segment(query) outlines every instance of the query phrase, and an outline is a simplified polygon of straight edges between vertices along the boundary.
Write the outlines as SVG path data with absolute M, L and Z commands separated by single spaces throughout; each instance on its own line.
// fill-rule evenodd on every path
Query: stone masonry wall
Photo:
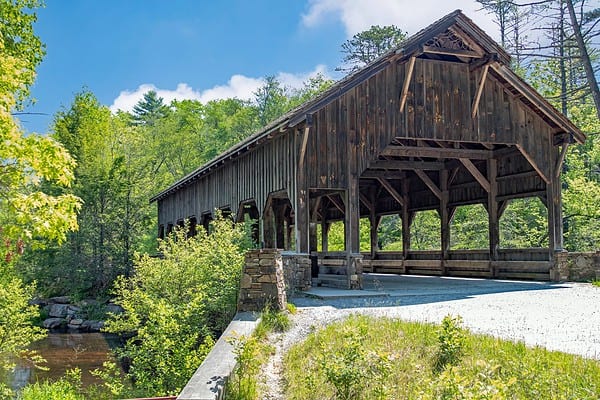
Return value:
M 555 254 L 555 259 L 556 265 L 551 271 L 551 279 L 557 281 L 577 281 L 582 282 L 600 279 L 600 251 L 595 253 L 565 252 Z
M 568 253 L 567 262 L 569 273 L 569 281 L 588 281 L 598 279 L 600 279 L 600 251 L 595 253 Z
M 281 252 L 276 249 L 256 249 L 246 253 L 238 302 L 238 312 L 251 311 L 262 311 L 267 304 L 276 309 L 285 310 L 287 301 L 286 296 Z
M 283 269 L 285 281 L 286 293 L 289 298 L 297 291 L 305 291 L 311 288 L 312 283 L 311 268 L 311 263 L 310 256 L 306 254 L 289 253 L 291 254 L 282 254 L 283 264 Z

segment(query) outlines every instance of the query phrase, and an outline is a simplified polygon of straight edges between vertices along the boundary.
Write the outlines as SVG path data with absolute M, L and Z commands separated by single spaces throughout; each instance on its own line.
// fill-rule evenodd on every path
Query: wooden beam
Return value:
M 304 165 L 304 161 L 307 147 L 307 143 L 310 129 L 310 125 L 307 125 L 304 130 L 303 138 L 302 139 L 301 150 L 299 160 L 299 165 L 301 169 Z
M 429 177 L 426 173 L 420 170 L 414 170 L 415 174 L 420 178 L 436 197 L 441 200 L 442 196 L 441 190 L 437 187 L 437 186 Z
M 404 206 L 404 202 L 401 195 L 397 192 L 389 182 L 384 178 L 377 178 L 377 179 L 381 184 L 390 194 L 401 206 Z
M 445 168 L 444 162 L 436 162 L 414 161 L 390 160 L 378 160 L 369 164 L 369 168 L 378 169 L 403 170 L 413 170 L 417 169 L 424 170 L 440 170 Z
M 404 179 L 406 174 L 396 171 L 391 171 L 371 170 L 367 170 L 361 174 L 360 178 L 371 179 L 385 178 L 386 179 Z
M 536 171 L 541 178 L 548 184 L 550 183 L 550 179 L 545 175 L 543 171 L 537 164 L 533 158 L 528 153 L 520 144 L 516 144 L 516 146 L 529 163 Z
M 454 49 L 443 48 L 430 46 L 423 46 L 423 52 L 425 53 L 445 55 L 450 55 L 459 57 L 476 58 L 482 57 L 479 53 L 470 50 Z
M 516 179 L 529 178 L 534 176 L 538 176 L 537 172 L 534 170 L 532 171 L 528 171 L 517 173 L 507 175 L 497 176 L 496 179 L 497 181 L 510 180 Z
M 408 62 L 408 70 L 404 81 L 400 99 L 399 112 L 402 113 L 405 105 L 408 94 L 408 91 L 412 77 L 416 60 L 416 56 L 412 56 Z
M 472 108 L 472 118 L 474 119 L 478 112 L 478 108 L 480 100 L 485 83 L 487 76 L 489 68 L 489 64 L 487 64 L 483 67 L 483 71 L 481 77 L 473 103 Z
M 371 212 L 373 209 L 373 204 L 368 200 L 364 194 L 360 193 L 359 194 L 360 200 Z
M 338 210 L 344 214 L 345 214 L 345 208 L 343 204 L 341 203 L 334 197 L 328 195 L 326 196 L 330 201 Z
M 554 173 L 556 178 L 559 178 L 561 173 L 562 165 L 564 161 L 568 147 L 569 143 L 567 142 L 563 142 L 562 145 L 560 154 L 556 162 Z
M 493 152 L 488 150 L 456 149 L 458 148 L 437 148 L 427 147 L 405 146 L 388 145 L 380 154 L 384 156 L 409 157 L 418 157 L 441 158 L 464 158 L 482 160 L 487 160 L 493 156 Z
M 486 178 L 478 169 L 470 159 L 460 158 L 459 160 L 484 189 L 488 194 L 490 191 L 490 183 Z

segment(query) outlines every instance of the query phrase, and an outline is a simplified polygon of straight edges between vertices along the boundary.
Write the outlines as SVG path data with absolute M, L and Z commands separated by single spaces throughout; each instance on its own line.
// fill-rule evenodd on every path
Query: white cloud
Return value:
M 196 91 L 185 83 L 179 83 L 175 90 L 161 89 L 152 84 L 148 84 L 146 83 L 139 86 L 136 90 L 132 91 L 127 90 L 121 91 L 118 97 L 114 99 L 113 103 L 110 107 L 111 111 L 115 112 L 118 110 L 131 111 L 137 102 L 142 99 L 144 94 L 152 90 L 156 92 L 158 96 L 163 98 L 164 102 L 168 104 L 173 100 L 196 99 L 200 99 L 200 93 Z
M 248 77 L 240 74 L 236 74 L 231 77 L 226 84 L 221 85 L 217 85 L 211 88 L 200 91 L 195 90 L 186 83 L 179 83 L 175 90 L 165 89 L 161 89 L 152 84 L 145 83 L 141 85 L 136 89 L 132 91 L 128 90 L 121 91 L 118 97 L 114 99 L 113 103 L 110 107 L 111 111 L 115 112 L 118 110 L 131 111 L 135 105 L 142 99 L 144 94 L 152 90 L 156 91 L 159 97 L 162 97 L 167 104 L 174 100 L 194 99 L 205 103 L 212 100 L 227 98 L 235 98 L 247 100 L 253 97 L 253 94 L 264 82 L 263 78 L 258 78 Z M 303 82 L 319 73 L 329 78 L 327 67 L 323 65 L 317 65 L 313 71 L 300 73 L 279 72 L 276 76 L 279 81 L 286 87 L 297 88 L 301 87 Z
M 490 35 L 496 37 L 497 28 L 488 14 L 482 11 L 475 12 L 482 7 L 473 0 L 455 0 L 446 2 L 438 0 L 419 0 L 417 4 L 414 0 L 309 0 L 309 9 L 302 17 L 303 25 L 310 28 L 326 22 L 330 22 L 331 18 L 338 18 L 344 26 L 347 36 L 350 37 L 357 33 L 368 29 L 373 25 L 395 25 L 412 35 L 445 15 L 457 9 L 462 9 L 464 13 Z

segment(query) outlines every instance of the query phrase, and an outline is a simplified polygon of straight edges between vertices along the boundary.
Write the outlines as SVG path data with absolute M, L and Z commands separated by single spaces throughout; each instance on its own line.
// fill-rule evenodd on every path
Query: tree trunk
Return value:
M 599 119 L 600 119 L 600 89 L 594 73 L 589 54 L 582 35 L 580 26 L 577 20 L 572 0 L 566 0 L 566 4 L 568 9 L 577 44 L 580 52 L 586 75 L 587 80 L 590 87 L 596 108 L 596 112 Z

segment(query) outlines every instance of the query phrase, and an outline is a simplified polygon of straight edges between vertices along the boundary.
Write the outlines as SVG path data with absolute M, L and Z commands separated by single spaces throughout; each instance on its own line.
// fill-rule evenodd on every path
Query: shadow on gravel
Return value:
M 347 308 L 405 306 L 465 299 L 481 295 L 514 292 L 545 290 L 557 290 L 568 288 L 568 285 L 548 282 L 496 280 L 487 279 L 402 275 L 372 274 L 363 274 L 363 284 L 364 290 L 347 290 L 316 287 L 292 299 L 293 304 L 302 307 L 314 307 L 324 305 L 331 306 L 342 309 Z

